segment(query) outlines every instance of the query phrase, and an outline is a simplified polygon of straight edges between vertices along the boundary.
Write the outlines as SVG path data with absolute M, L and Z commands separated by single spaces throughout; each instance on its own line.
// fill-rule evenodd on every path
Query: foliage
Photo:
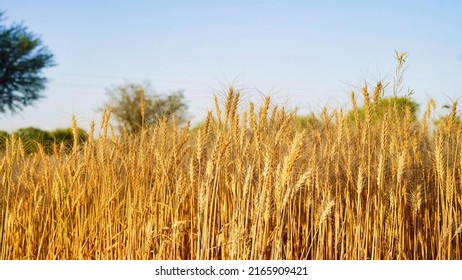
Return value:
M 399 118 L 404 118 L 408 110 L 411 115 L 410 117 L 413 121 L 417 120 L 417 114 L 419 106 L 416 102 L 409 97 L 392 97 L 382 98 L 375 102 L 370 103 L 370 112 L 372 121 L 383 118 L 386 114 L 391 112 L 396 113 Z M 365 110 L 364 106 L 357 109 L 357 113 L 361 121 L 365 119 Z M 348 114 L 350 120 L 354 120 L 356 112 L 353 108 Z
M 50 132 L 50 136 L 53 140 L 54 143 L 58 144 L 58 145 L 62 143 L 66 148 L 68 151 L 74 144 L 74 133 L 72 128 L 68 128 L 60 128 Z M 79 144 L 83 143 L 88 139 L 88 135 L 86 131 L 80 128 L 77 128 L 77 137 Z
M 102 111 L 107 108 L 110 108 L 120 130 L 126 129 L 130 132 L 138 132 L 143 126 L 154 125 L 164 118 L 171 120 L 174 116 L 176 123 L 183 123 L 186 117 L 187 105 L 182 91 L 173 92 L 167 95 L 162 95 L 155 92 L 149 83 L 140 84 L 134 83 L 130 83 L 120 86 L 115 86 L 107 91 L 109 99 L 100 110 Z
M 17 130 L 14 134 L 16 134 L 23 143 L 24 145 L 25 152 L 29 153 L 33 153 L 38 151 L 40 146 L 45 148 L 46 152 L 52 142 L 52 138 L 49 132 L 37 128 L 31 127 L 23 128 Z
M 7 139 L 11 136 L 5 131 L 0 131 L 0 151 L 4 149 L 5 147 Z
M 50 132 L 33 127 L 17 129 L 13 134 L 22 141 L 25 153 L 29 154 L 38 152 L 41 147 L 46 154 L 52 154 L 55 144 L 58 147 L 63 146 L 65 152 L 70 151 L 74 144 L 74 128 L 59 128 Z M 80 128 L 76 128 L 75 130 L 77 134 L 78 144 L 83 144 L 88 138 L 86 131 Z M 11 136 L 6 132 L 0 131 L 0 150 L 5 147 L 7 140 L 11 140 Z
M 25 26 L 18 24 L 14 24 L 10 26 L 6 26 L 2 24 L 3 18 L 0 12 L 0 114 L 9 110 L 13 113 L 35 103 L 35 101 L 43 97 L 41 93 L 45 88 L 47 80 L 42 74 L 42 70 L 46 68 L 54 65 L 52 53 L 42 43 L 39 37 L 28 30 Z
M 314 113 L 313 113 L 309 115 L 297 115 L 295 121 L 303 128 L 313 128 L 318 126 L 319 124 L 320 126 L 320 122 L 316 117 Z
M 400 96 L 403 90 L 404 72 L 407 68 L 404 64 L 409 56 L 407 52 L 401 52 L 395 51 L 395 59 L 397 63 L 393 80 L 393 97 L 384 97 L 385 90 L 389 83 L 382 84 L 382 81 L 377 82 L 371 99 L 367 86 L 362 87 L 362 92 L 364 103 L 362 107 L 358 107 L 356 101 L 354 91 L 352 94 L 352 101 L 353 109 L 349 112 L 348 116 L 351 121 L 358 120 L 369 122 L 376 122 L 383 119 L 384 115 L 388 113 L 398 114 L 395 116 L 399 119 L 408 119 L 416 122 L 419 105 L 412 99 L 413 91 L 408 88 L 407 92 L 404 96 Z

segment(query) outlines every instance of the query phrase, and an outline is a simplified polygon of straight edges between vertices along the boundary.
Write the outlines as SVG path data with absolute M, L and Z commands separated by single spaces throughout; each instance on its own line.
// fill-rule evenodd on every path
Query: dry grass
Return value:
M 77 142 L 69 153 L 56 146 L 51 156 L 43 152 L 27 155 L 20 140 L 12 139 L 0 156 L 0 259 L 462 259 L 462 156 L 461 125 L 456 122 L 456 103 L 446 121 L 430 132 L 429 124 L 431 105 L 421 121 L 412 120 L 409 113 L 402 117 L 393 109 L 379 119 L 373 117 L 381 88 L 375 89 L 370 102 L 368 89 L 362 91 L 366 119 L 351 119 L 340 110 L 330 112 L 326 110 L 304 129 L 297 124 L 295 113 L 271 105 L 268 97 L 258 109 L 252 103 L 247 111 L 238 112 L 239 94 L 231 88 L 223 108 L 217 102 L 215 112 L 210 112 L 201 128 L 194 130 L 163 121 L 158 126 L 145 128 L 137 135 L 115 135 L 108 124 L 109 113 L 104 116 L 101 134 L 90 138 L 84 145 Z M 353 94 L 354 109 L 358 108 Z

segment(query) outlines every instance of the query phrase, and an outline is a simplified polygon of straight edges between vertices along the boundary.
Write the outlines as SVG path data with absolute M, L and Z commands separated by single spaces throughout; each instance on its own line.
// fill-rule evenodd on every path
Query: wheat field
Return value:
M 462 126 L 457 118 L 457 102 L 444 120 L 436 125 L 430 121 L 434 105 L 431 101 L 422 118 L 413 119 L 409 108 L 404 113 L 392 106 L 379 117 L 377 109 L 381 88 L 380 82 L 370 93 L 365 86 L 359 98 L 352 93 L 353 117 L 342 110 L 324 110 L 301 126 L 296 113 L 274 105 L 268 97 L 259 105 L 252 104 L 243 109 L 239 92 L 231 87 L 224 102 L 215 101 L 216 105 L 199 127 L 180 126 L 165 120 L 153 127 L 145 127 L 136 135 L 114 133 L 110 123 L 110 111 L 103 115 L 101 132 L 96 133 L 93 123 L 86 143 L 75 141 L 71 151 L 55 145 L 53 154 L 48 154 L 42 149 L 32 155 L 25 152 L 24 143 L 14 137 L 8 140 L 0 154 L 0 259 L 136 259 L 189 260 L 332 259 L 336 260 L 403 259 L 462 259 Z M 362 103 L 364 109 L 360 112 L 357 103 Z

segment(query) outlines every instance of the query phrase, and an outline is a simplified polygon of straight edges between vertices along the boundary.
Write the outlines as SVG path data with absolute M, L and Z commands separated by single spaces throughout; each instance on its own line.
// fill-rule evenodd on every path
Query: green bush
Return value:
M 38 151 L 41 144 L 44 148 L 47 153 L 48 152 L 52 142 L 52 139 L 49 132 L 37 128 L 31 127 L 21 128 L 13 133 L 19 137 L 23 143 L 26 153 L 33 153 Z
M 59 145 L 63 144 L 66 148 L 67 150 L 72 148 L 74 141 L 74 137 L 72 128 L 60 128 L 50 132 L 50 137 L 52 138 L 53 142 Z M 78 141 L 80 144 L 84 142 L 88 139 L 88 135 L 85 130 L 79 128 L 77 129 Z
M 313 114 L 307 115 L 296 116 L 296 118 L 295 120 L 298 125 L 303 128 L 311 128 L 318 127 L 321 123 L 319 119 L 312 113 Z
M 407 108 L 410 108 L 411 118 L 413 121 L 417 120 L 417 114 L 419 105 L 409 97 L 391 97 L 387 98 L 382 98 L 378 100 L 376 105 L 373 101 L 370 104 L 371 120 L 374 121 L 382 118 L 387 112 L 392 114 L 396 113 L 398 118 L 404 118 Z M 360 107 L 358 110 L 360 120 L 363 121 L 365 118 L 365 111 L 364 107 Z M 352 109 L 348 114 L 350 120 L 355 120 L 355 113 Z
M 66 150 L 71 150 L 74 142 L 73 132 L 72 128 L 61 128 L 50 132 L 46 131 L 36 128 L 32 127 L 27 128 L 21 128 L 13 133 L 19 137 L 23 143 L 26 153 L 33 153 L 39 151 L 39 145 L 41 145 L 46 153 L 51 154 L 53 151 L 53 143 L 59 146 L 63 144 Z M 78 138 L 78 142 L 81 143 L 85 142 L 89 138 L 85 130 L 78 128 L 77 130 Z M 4 147 L 4 143 L 7 137 L 9 137 L 8 133 L 4 132 L 0 132 L 0 149 Z
M 0 131 L 0 151 L 4 150 L 6 145 L 6 140 L 11 136 L 5 131 Z

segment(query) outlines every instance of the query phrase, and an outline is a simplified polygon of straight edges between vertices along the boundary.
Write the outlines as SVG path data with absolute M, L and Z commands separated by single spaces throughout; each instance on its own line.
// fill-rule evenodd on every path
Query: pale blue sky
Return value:
M 38 34 L 55 55 L 57 66 L 46 71 L 50 81 L 45 92 L 46 98 L 16 115 L 0 115 L 0 130 L 10 131 L 23 127 L 32 126 L 47 130 L 69 126 L 72 114 L 76 115 L 80 126 L 87 128 L 90 121 L 100 119 L 95 109 L 103 104 L 106 99 L 105 90 L 113 85 L 148 80 L 161 93 L 184 89 L 194 121 L 198 121 L 212 106 L 213 95 L 222 92 L 224 87 L 232 83 L 243 89 L 245 100 L 260 100 L 262 95 L 271 95 L 276 103 L 292 107 L 298 106 L 302 113 L 325 107 L 349 106 L 349 92 L 366 80 L 373 82 L 380 78 L 391 81 L 395 65 L 394 50 L 409 52 L 408 69 L 405 75 L 405 84 L 415 91 L 415 99 L 424 105 L 431 96 L 439 105 L 462 96 L 462 1 L 198 1 L 101 1 L 79 0 L 74 1 L 0 0 L 0 10 L 4 11 L 8 23 L 22 22 L 32 31 Z

